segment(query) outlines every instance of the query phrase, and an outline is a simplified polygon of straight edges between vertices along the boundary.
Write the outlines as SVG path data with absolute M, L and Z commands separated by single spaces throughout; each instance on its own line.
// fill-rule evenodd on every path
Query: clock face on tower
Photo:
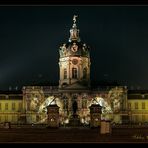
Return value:
M 73 52 L 77 52 L 78 48 L 79 47 L 75 44 L 77 43 L 74 43 L 71 48 L 71 49 Z
M 72 62 L 75 66 L 78 62 L 78 60 L 77 59 L 73 59 Z

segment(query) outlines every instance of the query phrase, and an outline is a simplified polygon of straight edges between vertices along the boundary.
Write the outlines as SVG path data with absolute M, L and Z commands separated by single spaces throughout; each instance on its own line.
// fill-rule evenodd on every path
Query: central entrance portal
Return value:
M 72 101 L 73 99 L 72 108 L 72 115 L 70 117 L 69 122 L 69 126 L 75 126 L 73 127 L 80 126 L 80 118 L 78 114 L 77 113 L 78 107 L 77 100 L 77 96 L 73 96 Z

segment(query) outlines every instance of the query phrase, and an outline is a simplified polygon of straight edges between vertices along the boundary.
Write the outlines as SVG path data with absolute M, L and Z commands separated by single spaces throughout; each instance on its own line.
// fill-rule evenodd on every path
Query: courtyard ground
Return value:
M 108 135 L 104 135 L 100 134 L 100 130 L 98 128 L 92 129 L 84 127 L 74 128 L 67 127 L 69 128 L 67 128 L 61 127 L 57 129 L 51 129 L 43 127 L 41 128 L 32 127 L 30 128 L 14 128 L 8 129 L 0 128 L 0 143 L 134 143 L 148 143 L 148 128 L 114 128 L 112 129 L 112 133 Z

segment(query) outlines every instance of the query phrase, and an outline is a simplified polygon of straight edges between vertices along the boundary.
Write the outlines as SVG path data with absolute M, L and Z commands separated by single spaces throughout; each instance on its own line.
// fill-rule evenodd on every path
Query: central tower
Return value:
M 85 89 L 89 88 L 90 84 L 90 50 L 88 46 L 84 43 L 81 40 L 79 34 L 79 30 L 77 27 L 76 21 L 77 16 L 75 15 L 74 14 L 73 20 L 73 24 L 71 29 L 70 30 L 70 34 L 69 41 L 61 46 L 60 45 L 59 54 L 60 54 L 59 61 L 59 69 L 60 73 L 59 86 L 60 89 Z

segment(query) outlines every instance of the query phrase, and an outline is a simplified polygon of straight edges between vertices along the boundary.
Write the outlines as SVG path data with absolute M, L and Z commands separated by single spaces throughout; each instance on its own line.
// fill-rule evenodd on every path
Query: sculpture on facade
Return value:
M 110 104 L 113 111 L 113 112 L 117 112 L 116 113 L 120 111 L 122 102 L 124 98 L 123 99 L 124 93 L 124 92 L 123 88 L 119 87 L 114 87 L 116 88 L 113 88 L 109 91 L 108 96 L 109 101 L 110 99 Z

